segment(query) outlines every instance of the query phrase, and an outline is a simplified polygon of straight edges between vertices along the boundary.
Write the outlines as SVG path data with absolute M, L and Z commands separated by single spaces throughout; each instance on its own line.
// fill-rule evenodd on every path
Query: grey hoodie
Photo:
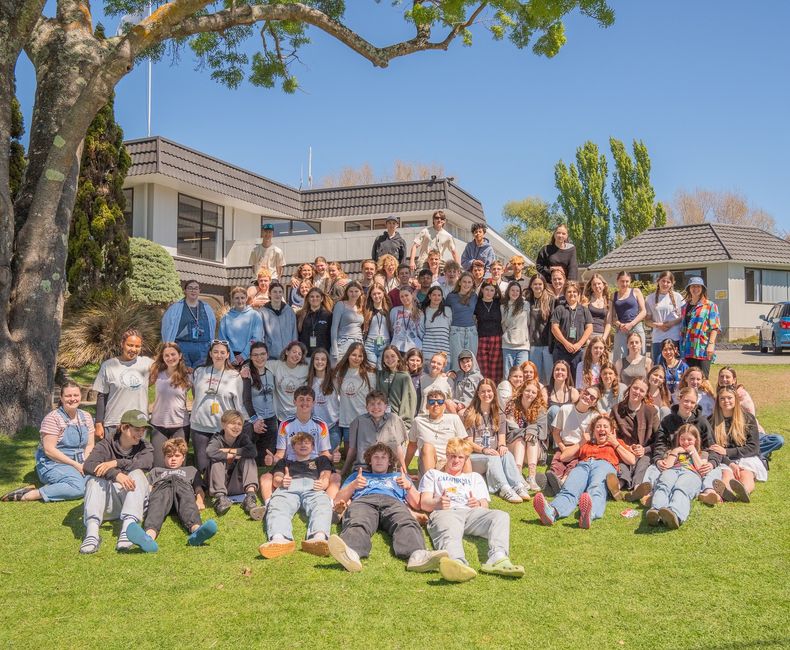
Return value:
M 453 399 L 469 406 L 476 392 L 478 386 L 483 377 L 478 365 L 475 355 L 471 351 L 464 349 L 459 355 L 466 353 L 472 354 L 472 367 L 468 373 L 464 373 L 460 368 L 456 371 L 456 377 L 453 389 Z

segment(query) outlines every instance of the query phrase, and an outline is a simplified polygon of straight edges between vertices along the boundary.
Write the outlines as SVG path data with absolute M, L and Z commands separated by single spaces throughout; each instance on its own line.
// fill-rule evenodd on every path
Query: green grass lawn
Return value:
M 99 554 L 84 557 L 77 554 L 82 533 L 81 502 L 54 504 L 0 504 L 0 647 L 178 647 L 381 648 L 610 648 L 790 648 L 788 579 L 790 539 L 787 512 L 788 449 L 775 454 L 768 483 L 758 485 L 751 504 L 727 504 L 711 509 L 695 503 L 689 521 L 677 532 L 648 528 L 642 518 L 626 519 L 619 514 L 628 506 L 610 501 L 605 517 L 585 532 L 570 518 L 549 529 L 540 526 L 531 504 L 509 505 L 494 497 L 493 506 L 511 513 L 511 557 L 528 568 L 526 578 L 514 581 L 482 575 L 468 584 L 445 584 L 437 574 L 410 574 L 392 554 L 383 535 L 375 535 L 372 555 L 361 574 L 349 574 L 331 560 L 299 553 L 269 562 L 258 557 L 257 548 L 264 540 L 261 524 L 247 520 L 237 505 L 219 521 L 219 534 L 204 548 L 186 548 L 184 533 L 172 519 L 163 527 L 159 554 L 115 553 L 116 524 L 104 524 Z M 752 390 L 764 428 L 790 437 L 788 366 L 741 366 L 738 377 Z M 12 441 L 0 436 L 0 492 L 35 479 L 33 458 L 38 436 L 32 430 Z M 475 568 L 484 560 L 484 544 L 466 540 L 467 557 Z M 297 519 L 294 533 L 300 541 L 306 526 Z

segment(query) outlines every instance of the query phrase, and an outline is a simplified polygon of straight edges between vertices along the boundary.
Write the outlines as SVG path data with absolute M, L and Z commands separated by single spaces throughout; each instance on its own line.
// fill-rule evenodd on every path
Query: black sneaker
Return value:
M 252 492 L 248 492 L 245 497 L 242 503 L 242 508 L 246 514 L 254 520 L 258 521 L 262 520 L 265 512 L 265 506 L 258 506 L 256 495 Z
M 226 495 L 220 495 L 214 498 L 214 507 L 216 514 L 221 516 L 225 514 L 229 511 L 232 506 L 232 502 L 228 499 Z
M 559 494 L 562 488 L 562 485 L 559 478 L 553 471 L 550 470 L 545 473 L 546 481 L 546 488 L 542 491 L 546 493 L 547 489 L 549 493 L 548 496 L 555 496 Z

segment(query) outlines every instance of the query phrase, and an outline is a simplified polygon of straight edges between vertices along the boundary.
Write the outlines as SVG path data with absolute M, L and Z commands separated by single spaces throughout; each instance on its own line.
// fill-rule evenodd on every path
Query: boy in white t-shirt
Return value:
M 429 470 L 421 480 L 419 488 L 421 509 L 430 513 L 427 529 L 436 550 L 447 550 L 450 556 L 440 559 L 440 572 L 443 578 L 450 582 L 463 582 L 473 579 L 477 573 L 466 560 L 463 548 L 463 534 L 486 538 L 488 545 L 488 561 L 480 567 L 483 573 L 522 578 L 525 572 L 523 566 L 515 565 L 509 560 L 509 514 L 503 511 L 489 509 L 489 494 L 483 476 L 473 472 L 463 473 L 464 467 L 472 451 L 472 445 L 468 439 L 455 438 L 447 442 L 446 450 L 447 460 L 444 472 L 434 469 Z

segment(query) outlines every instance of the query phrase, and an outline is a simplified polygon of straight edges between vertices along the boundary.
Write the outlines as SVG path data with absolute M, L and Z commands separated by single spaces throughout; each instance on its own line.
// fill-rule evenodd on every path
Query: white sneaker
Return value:
M 498 494 L 501 498 L 506 501 L 510 503 L 523 503 L 523 499 L 516 492 L 513 488 L 508 486 L 501 488 Z
M 358 554 L 345 543 L 340 536 L 334 534 L 328 539 L 329 550 L 329 554 L 347 570 L 350 572 L 360 572 L 363 568 Z
M 541 489 L 534 477 L 529 477 L 526 479 L 527 487 L 530 491 L 540 491 Z
M 440 550 L 430 551 L 422 549 L 413 552 L 410 556 L 407 565 L 406 570 L 421 573 L 438 571 L 441 558 L 449 556 L 447 550 Z

